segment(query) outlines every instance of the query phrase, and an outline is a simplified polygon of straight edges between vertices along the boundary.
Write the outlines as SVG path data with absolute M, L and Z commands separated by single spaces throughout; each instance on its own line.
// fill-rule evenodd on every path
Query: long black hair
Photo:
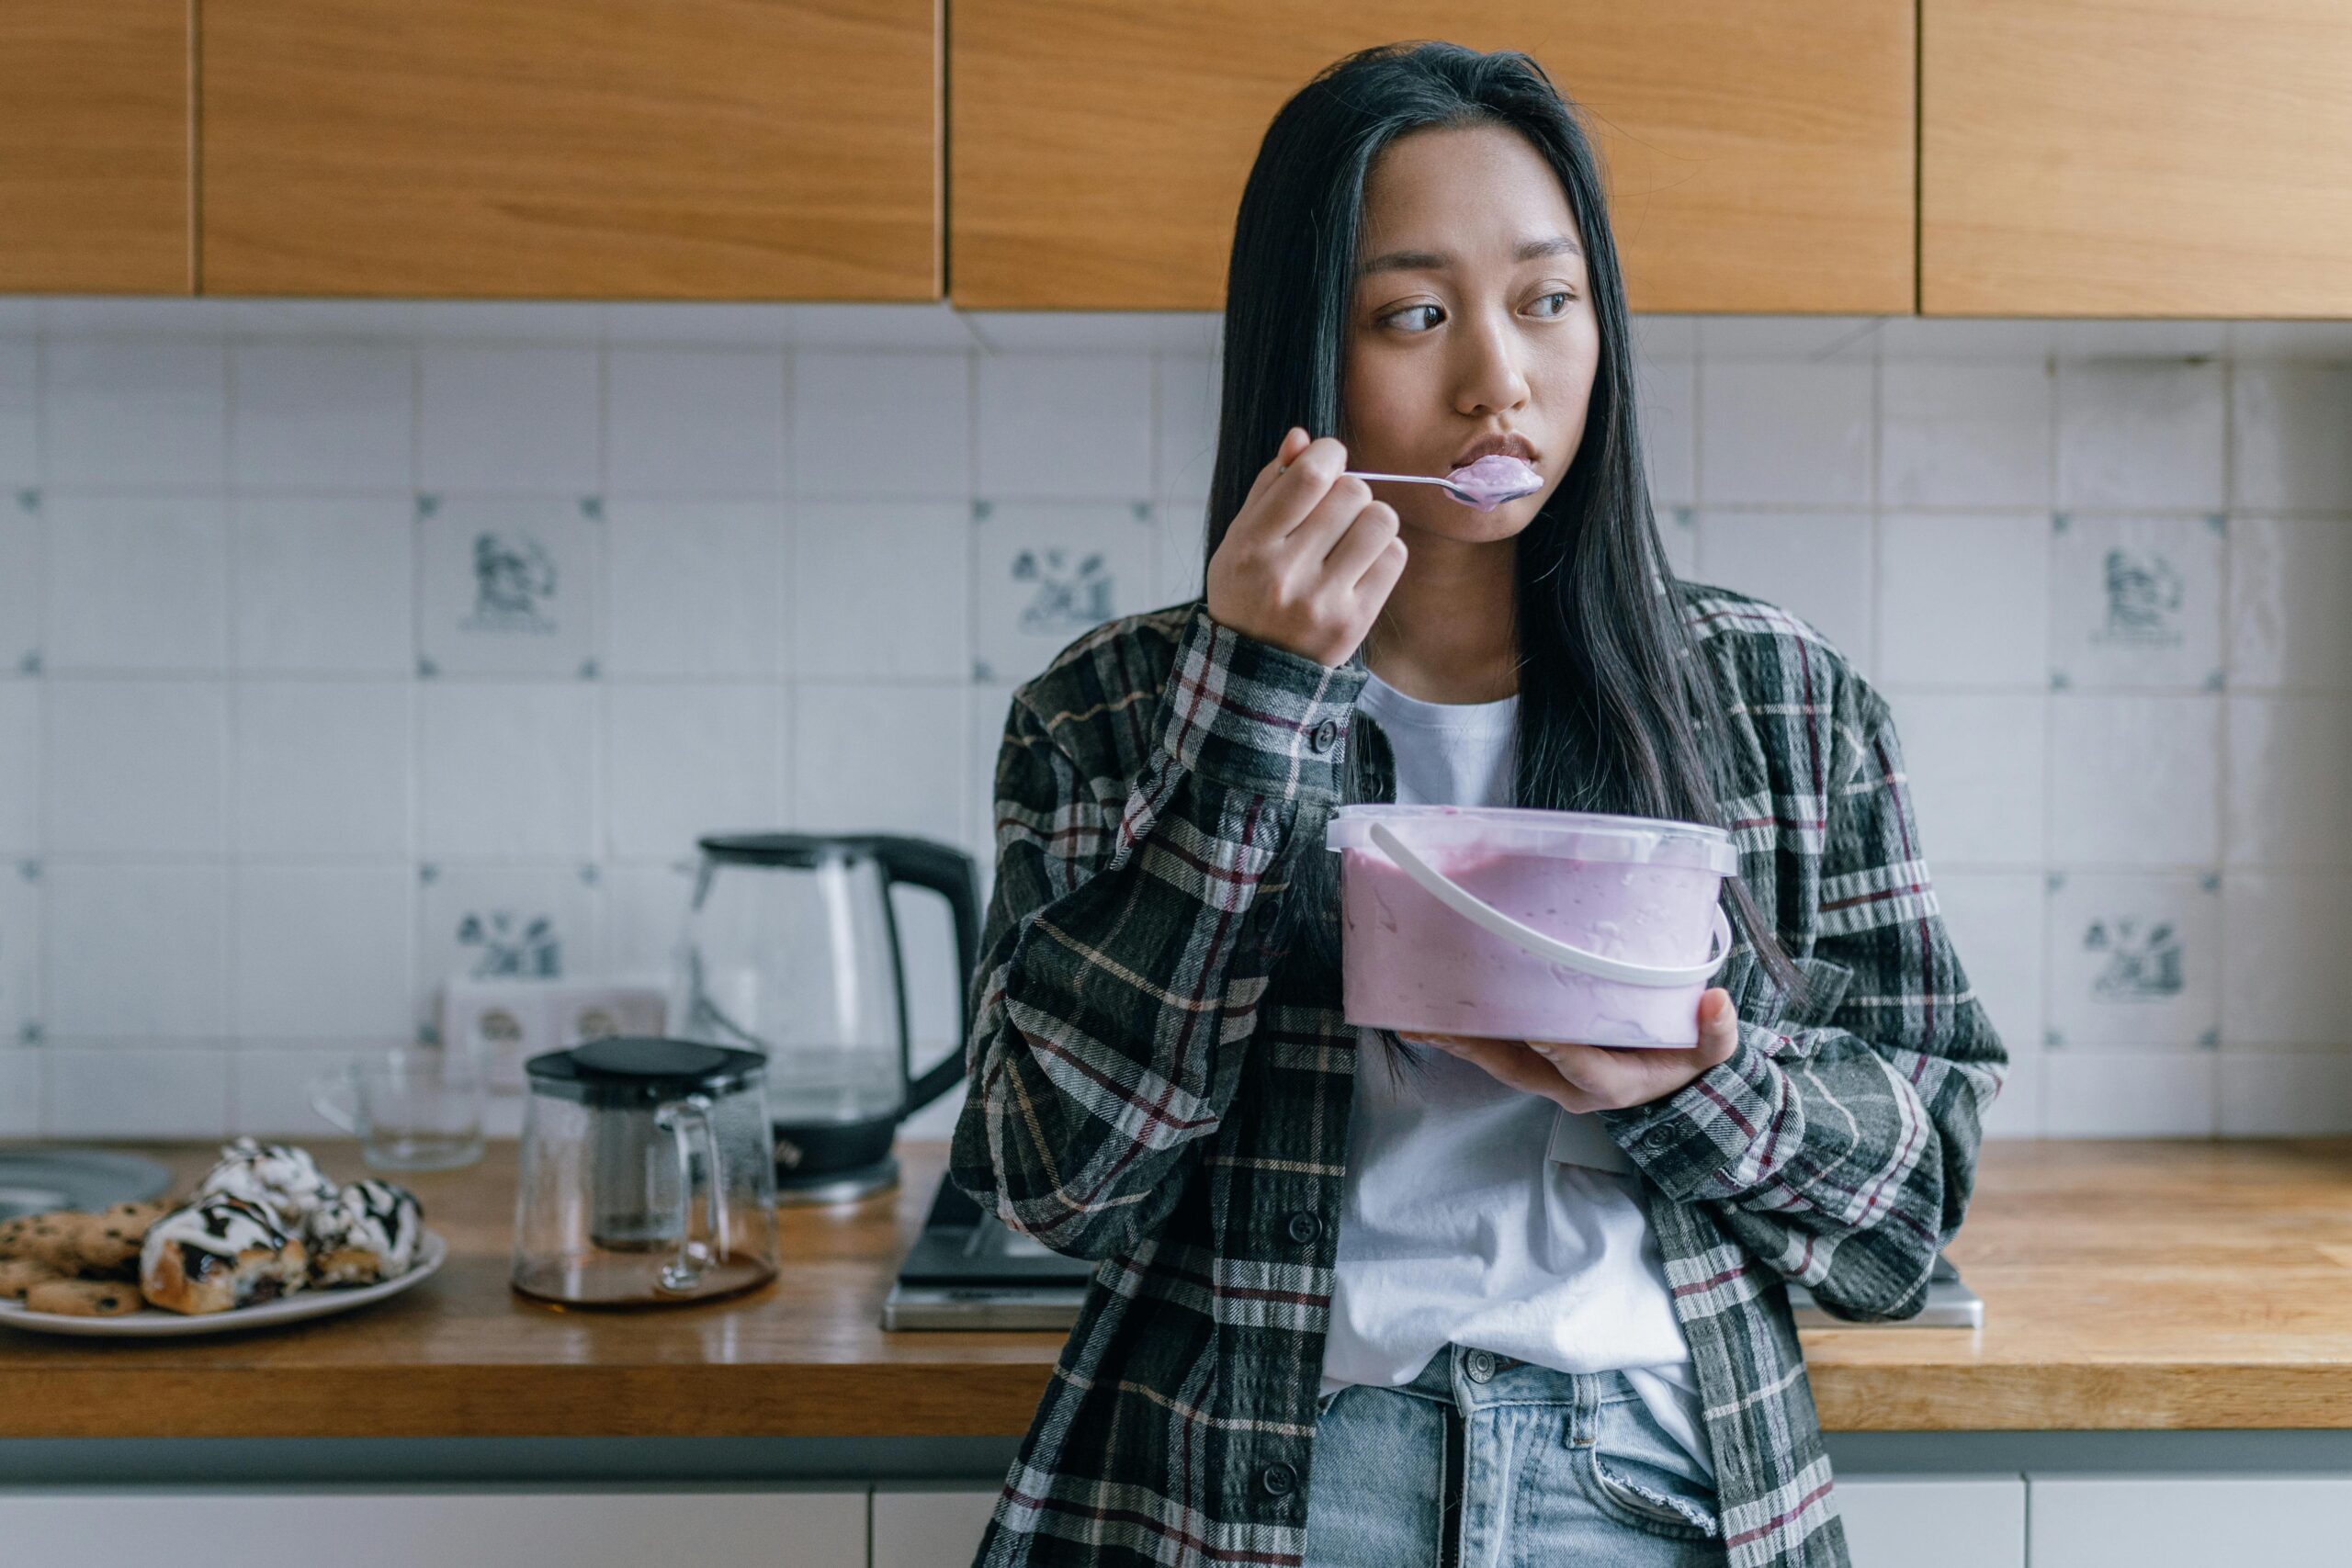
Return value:
M 1600 348 L 1582 439 L 1570 469 L 1516 542 L 1515 629 L 1519 649 L 1517 805 L 1724 824 L 1720 801 L 1738 790 L 1732 744 L 1719 721 L 1728 704 L 1695 651 L 1656 528 L 1639 448 L 1623 286 L 1597 161 L 1575 110 L 1534 61 L 1518 51 L 1483 53 L 1442 41 L 1383 45 L 1336 61 L 1287 102 L 1270 124 L 1240 200 L 1229 265 L 1224 325 L 1222 403 L 1207 520 L 1206 555 L 1213 556 L 1256 477 L 1291 426 L 1344 436 L 1343 383 L 1366 175 L 1382 150 L 1412 130 L 1495 125 L 1521 134 L 1556 173 L 1581 238 Z M 1337 965 L 1336 860 L 1319 843 L 1294 845 L 1280 930 Z M 1791 995 L 1802 995 L 1804 980 L 1739 875 L 1725 878 L 1737 936 Z M 1350 741 L 1343 794 L 1363 800 L 1369 782 L 1368 747 Z

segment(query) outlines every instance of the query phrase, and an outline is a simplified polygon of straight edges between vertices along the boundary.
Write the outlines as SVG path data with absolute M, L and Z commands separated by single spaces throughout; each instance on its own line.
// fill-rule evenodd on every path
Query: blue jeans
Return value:
M 1464 1568 L 1556 1568 L 1588 1564 L 1623 1568 L 1719 1568 L 1725 1561 L 1713 1483 L 1652 1416 L 1634 1387 L 1619 1372 L 1571 1374 L 1451 1344 L 1439 1351 L 1411 1383 L 1396 1389 L 1351 1385 L 1320 1402 L 1309 1477 L 1305 1568 L 1459 1564 Z

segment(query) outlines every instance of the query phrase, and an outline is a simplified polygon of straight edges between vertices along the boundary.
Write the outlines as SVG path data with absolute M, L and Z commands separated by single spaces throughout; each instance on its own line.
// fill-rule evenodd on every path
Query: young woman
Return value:
M 1930 888 L 1887 704 L 1809 625 L 1752 597 L 1677 579 L 1665 565 L 1641 476 L 1623 284 L 1589 142 L 1532 60 L 1429 43 L 1351 56 L 1300 91 L 1269 129 L 1240 205 L 1228 278 L 1223 400 L 1203 599 L 1098 627 L 1014 696 L 997 773 L 999 868 L 973 999 L 969 1099 L 954 1135 L 953 1178 L 1013 1229 L 1101 1264 L 979 1551 L 984 1564 L 1843 1564 L 1848 1560 L 1784 1280 L 1850 1320 L 1916 1314 L 1937 1252 L 1960 1226 L 2005 1054 L 1951 948 Z M 1640 814 L 1728 828 L 1742 855 L 1724 889 L 1738 943 L 1697 1010 L 1694 1048 L 1636 1050 L 1497 1039 L 1405 1040 L 1343 1022 L 1329 813 L 1339 801 L 1396 799 Z M 1490 451 L 1532 463 L 1544 488 L 1490 512 L 1342 471 L 1439 475 Z

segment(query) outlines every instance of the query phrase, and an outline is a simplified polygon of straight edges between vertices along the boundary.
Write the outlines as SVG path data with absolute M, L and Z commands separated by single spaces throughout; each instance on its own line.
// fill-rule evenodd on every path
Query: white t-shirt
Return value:
M 1592 1115 L 1573 1115 L 1544 1098 L 1503 1085 L 1475 1065 L 1427 1049 L 1428 1075 L 1392 1078 L 1384 1041 L 1362 1031 L 1322 1393 L 1352 1384 L 1403 1386 L 1450 1340 L 1571 1373 L 1621 1369 L 1662 1426 L 1712 1474 L 1689 1347 L 1674 1314 L 1660 1251 L 1637 1193 L 1638 1176 Z M 1449 705 L 1414 700 L 1373 675 L 1357 699 L 1392 743 L 1399 803 L 1506 807 L 1513 802 L 1517 700 Z

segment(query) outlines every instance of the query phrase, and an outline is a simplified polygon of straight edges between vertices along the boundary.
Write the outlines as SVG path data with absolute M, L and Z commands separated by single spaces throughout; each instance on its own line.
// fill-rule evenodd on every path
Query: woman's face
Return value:
M 1493 125 L 1412 132 L 1385 148 L 1367 173 L 1362 245 L 1344 372 L 1342 433 L 1351 469 L 1440 476 L 1492 450 L 1510 453 L 1532 464 L 1545 482 L 1542 491 L 1484 513 L 1453 502 L 1433 486 L 1375 485 L 1407 529 L 1475 543 L 1513 536 L 1533 518 L 1567 470 L 1581 438 L 1600 344 L 1577 232 L 1558 179 L 1544 158 L 1517 132 Z

